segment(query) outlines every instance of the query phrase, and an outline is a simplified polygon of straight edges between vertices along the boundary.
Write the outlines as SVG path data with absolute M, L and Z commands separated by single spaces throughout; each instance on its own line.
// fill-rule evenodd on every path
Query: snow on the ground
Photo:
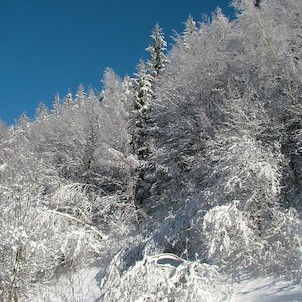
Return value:
M 60 278 L 55 285 L 47 288 L 44 293 L 40 293 L 40 295 L 36 295 L 32 301 L 39 302 L 61 302 L 66 301 L 93 302 L 100 301 L 99 299 L 101 292 L 99 286 L 99 281 L 104 275 L 104 268 L 98 263 L 96 263 L 92 266 L 84 268 L 74 273 L 67 277 Z M 225 302 L 302 302 L 302 285 L 294 283 L 290 281 L 274 278 L 257 277 L 259 278 L 247 278 L 240 281 L 231 282 L 231 296 Z
M 233 294 L 229 302 L 302 302 L 302 285 L 295 284 L 289 281 L 284 280 L 280 280 L 272 278 L 258 278 L 254 279 L 249 279 L 233 284 Z
M 233 288 L 233 293 L 231 296 L 230 300 L 225 302 L 302 302 L 302 285 L 294 283 L 290 281 L 273 278 L 258 277 L 254 279 L 248 279 L 238 282 L 234 282 L 232 286 Z M 95 297 L 98 297 L 100 290 L 97 285 L 98 275 L 98 267 L 92 267 L 88 274 L 86 273 L 88 278 L 85 280 L 86 293 L 89 293 L 89 296 L 86 296 L 85 302 L 95 302 Z
M 99 278 L 100 268 L 95 266 L 91 266 L 82 269 L 76 272 L 73 272 L 63 276 L 56 281 L 55 284 L 47 286 L 43 289 L 39 289 L 41 290 L 29 299 L 33 302 L 93 302 L 98 301 L 100 294 L 100 289 L 98 285 Z
M 232 285 L 232 291 L 233 293 L 227 302 L 302 302 L 302 285 L 296 284 L 290 281 L 273 278 L 258 277 L 254 279 L 248 279 L 238 282 L 235 281 Z M 98 286 L 98 282 L 100 278 L 99 274 L 100 268 L 93 266 L 94 267 L 87 268 L 80 271 L 78 276 L 81 276 L 82 281 L 74 284 L 74 295 L 77 297 L 76 301 L 91 302 L 97 301 L 100 294 L 100 290 Z
M 231 286 L 232 288 L 232 296 L 225 302 L 302 302 L 302 285 L 293 282 L 289 280 L 265 277 L 259 277 L 257 278 L 247 278 L 240 281 L 234 281 Z M 85 302 L 95 302 L 94 297 L 98 296 L 100 292 L 97 284 L 100 278 L 97 267 L 91 267 L 89 273 L 86 269 L 86 273 L 88 277 L 84 285 L 91 290 L 88 291 L 92 294 L 89 299 L 85 300 Z

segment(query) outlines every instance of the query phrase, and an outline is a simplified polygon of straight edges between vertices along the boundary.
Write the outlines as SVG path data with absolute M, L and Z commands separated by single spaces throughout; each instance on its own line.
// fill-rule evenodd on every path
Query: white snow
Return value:
M 207 302 L 221 301 L 232 302 L 302 302 L 302 285 L 291 281 L 283 279 L 264 277 L 248 277 L 233 281 L 230 278 L 228 283 L 218 283 L 212 284 L 213 288 L 207 288 L 203 298 L 208 297 Z M 101 295 L 101 290 L 99 286 L 100 280 L 104 275 L 104 269 L 100 261 L 92 265 L 72 273 L 57 280 L 56 284 L 44 288 L 44 291 L 40 291 L 35 297 L 31 297 L 31 302 L 69 302 L 73 301 L 86 302 L 106 301 L 99 300 Z M 166 276 L 172 280 L 165 280 L 170 284 L 174 284 L 176 274 L 169 273 L 170 269 L 162 271 L 160 264 L 156 279 L 160 277 L 158 272 L 167 273 Z M 150 257 L 152 263 L 156 260 L 164 258 L 180 261 L 182 259 L 169 254 L 163 254 L 156 257 Z M 154 301 L 149 299 L 152 293 L 147 291 L 141 294 L 141 302 Z M 117 291 L 124 287 L 122 286 L 114 290 L 116 296 L 124 296 L 125 292 L 118 294 Z M 221 300 L 221 294 L 224 292 L 225 299 Z M 179 301 L 184 301 L 181 296 L 179 291 Z M 150 272 L 150 266 L 146 271 Z M 196 287 L 198 280 L 196 278 Z M 143 283 L 146 285 L 146 279 Z M 145 261 L 141 261 L 140 265 Z M 165 294 L 163 289 L 163 296 Z M 133 287 L 129 284 L 128 286 Z
M 100 294 L 100 289 L 98 285 L 98 275 L 101 268 L 94 266 L 89 266 L 91 267 L 86 267 L 78 271 L 67 274 L 56 280 L 55 284 L 50 285 L 43 288 L 43 290 L 39 289 L 39 293 L 37 293 L 33 296 L 30 297 L 30 301 L 35 302 L 93 302 L 98 301 Z
M 259 277 L 254 279 L 247 279 L 243 281 L 239 282 L 235 282 L 233 285 L 233 294 L 229 302 L 302 302 L 302 288 L 301 284 L 295 284 L 290 281 L 273 278 L 263 278 Z

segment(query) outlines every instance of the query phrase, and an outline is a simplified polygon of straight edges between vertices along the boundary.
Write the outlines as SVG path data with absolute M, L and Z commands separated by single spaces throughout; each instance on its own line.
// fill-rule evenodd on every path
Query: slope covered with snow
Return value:
M 81 84 L 74 99 L 70 91 L 62 102 L 57 96 L 51 111 L 40 104 L 35 121 L 30 121 L 24 113 L 17 124 L 9 129 L 0 124 L 0 301 L 129 302 L 195 302 L 301 301 L 302 245 L 301 197 L 302 193 L 302 28 L 301 23 L 302 7 L 297 0 L 275 0 L 269 1 L 233 0 L 238 17 L 230 22 L 220 9 L 199 25 L 190 17 L 186 22 L 184 32 L 175 36 L 175 44 L 167 54 L 162 28 L 157 24 L 152 31 L 149 62 L 140 62 L 135 77 L 122 80 L 109 68 L 104 72 L 104 91 L 97 93 L 92 89 L 86 94 Z

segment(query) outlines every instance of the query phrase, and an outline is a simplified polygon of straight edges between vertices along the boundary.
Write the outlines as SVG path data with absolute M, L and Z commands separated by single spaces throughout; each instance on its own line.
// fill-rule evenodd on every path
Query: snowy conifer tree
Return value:
M 54 114 L 58 114 L 60 112 L 61 106 L 59 93 L 56 93 L 55 98 L 54 98 L 51 112 Z
M 18 122 L 16 126 L 16 132 L 17 134 L 21 134 L 24 138 L 27 135 L 31 127 L 30 121 L 28 117 L 24 111 L 19 118 Z
M 190 15 L 189 17 L 185 23 L 185 28 L 183 32 L 183 44 L 185 48 L 190 48 L 190 44 L 191 36 L 195 33 L 197 32 L 197 28 L 196 23 L 192 17 Z
M 145 158 L 148 153 L 148 148 L 145 141 L 146 137 L 146 129 L 148 122 L 148 112 L 150 108 L 150 103 L 152 95 L 152 83 L 153 77 L 147 72 L 147 67 L 143 61 L 141 61 L 137 68 L 138 70 L 135 76 L 137 77 L 133 79 L 132 84 L 133 96 L 134 108 L 133 113 L 134 125 L 133 142 L 132 140 L 134 151 L 138 156 L 141 159 Z
M 90 86 L 88 93 L 87 100 L 88 102 L 92 102 L 96 101 L 96 99 L 95 90 L 91 87 Z
M 84 103 L 86 98 L 86 95 L 84 87 L 82 84 L 80 84 L 77 91 L 76 95 L 76 99 L 75 100 L 76 104 L 80 107 L 83 106 Z
M 41 102 L 36 110 L 36 119 L 38 122 L 42 122 L 46 120 L 48 115 L 48 110 L 46 106 L 43 102 Z
M 167 43 L 164 38 L 164 35 L 162 29 L 159 25 L 160 24 L 156 24 L 152 31 L 151 37 L 152 41 L 152 44 L 147 48 L 146 49 L 150 54 L 151 58 L 149 62 L 148 63 L 148 67 L 152 75 L 152 76 L 157 77 L 165 68 L 167 61 L 167 57 L 165 56 L 165 52 L 167 48 Z
M 67 107 L 71 107 L 73 104 L 73 99 L 72 92 L 69 90 L 64 100 L 64 105 L 67 109 Z

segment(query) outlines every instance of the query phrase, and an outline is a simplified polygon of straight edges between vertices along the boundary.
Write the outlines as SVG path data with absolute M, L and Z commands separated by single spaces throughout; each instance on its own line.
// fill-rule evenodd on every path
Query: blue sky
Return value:
M 50 108 L 54 97 L 58 91 L 62 99 L 70 88 L 74 94 L 81 82 L 86 88 L 90 85 L 101 91 L 101 81 L 104 70 L 107 66 L 113 68 L 119 76 L 132 75 L 140 58 L 149 58 L 145 48 L 150 44 L 150 32 L 158 21 L 164 31 L 166 39 L 170 45 L 173 31 L 182 32 L 184 22 L 190 14 L 196 21 L 200 21 L 202 14 L 210 14 L 219 5 L 227 15 L 232 14 L 228 0 L 217 1 L 195 0 L 44 0 L 0 0 L 0 37 L 1 41 L 0 56 L 0 118 L 8 124 L 13 124 L 24 110 L 32 118 L 39 102 L 44 101 Z

